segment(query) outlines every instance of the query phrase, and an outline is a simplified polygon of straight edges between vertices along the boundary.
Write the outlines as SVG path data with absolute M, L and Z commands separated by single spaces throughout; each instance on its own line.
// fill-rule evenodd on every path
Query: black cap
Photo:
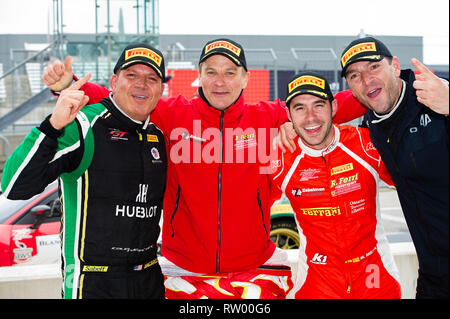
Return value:
M 206 44 L 202 50 L 199 62 L 199 64 L 212 55 L 219 54 L 223 55 L 228 58 L 238 66 L 242 66 L 247 71 L 246 61 L 243 47 L 239 44 L 229 39 L 222 38 L 210 41 Z
M 286 103 L 288 107 L 291 100 L 296 96 L 302 94 L 311 94 L 330 101 L 334 101 L 334 97 L 332 93 L 328 82 L 325 77 L 315 72 L 308 71 L 304 71 L 292 77 L 287 86 Z
M 127 46 L 122 53 L 116 64 L 114 68 L 114 73 L 116 73 L 119 69 L 122 70 L 127 68 L 135 64 L 142 64 L 147 65 L 153 68 L 160 78 L 165 82 L 165 69 L 164 58 L 161 52 L 155 48 L 149 45 L 142 43 L 135 43 Z
M 363 38 L 360 38 L 351 42 L 344 50 L 341 56 L 341 68 L 342 66 L 341 76 L 345 77 L 346 70 L 349 65 L 355 62 L 360 61 L 379 61 L 386 57 L 392 57 L 392 55 L 387 47 L 380 41 L 372 37 L 367 37 Z

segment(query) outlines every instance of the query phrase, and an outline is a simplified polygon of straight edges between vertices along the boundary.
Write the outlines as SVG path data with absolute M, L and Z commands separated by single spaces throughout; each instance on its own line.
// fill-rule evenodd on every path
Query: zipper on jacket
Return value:
M 344 276 L 346 281 L 347 287 L 346 292 L 348 296 L 351 292 L 351 288 L 350 284 L 351 280 L 350 281 L 350 276 L 347 271 L 347 268 L 345 262 L 343 264 L 343 268 Z M 329 162 L 331 159 L 328 162 L 326 158 L 322 153 L 321 158 L 323 159 L 327 176 L 327 180 L 331 180 L 330 169 L 331 166 Z M 329 187 L 329 194 L 328 194 L 330 203 L 331 202 L 335 202 L 338 206 L 341 206 L 339 202 L 333 200 L 333 198 L 331 194 L 331 187 Z M 337 237 L 340 241 L 341 239 L 341 234 L 336 230 L 339 228 L 335 228 L 335 233 Z M 342 247 L 345 251 L 347 256 L 348 255 L 347 253 L 348 247 L 344 246 L 346 247 Z M 342 214 L 345 214 L 345 218 L 347 218 L 347 214 L 346 212 L 342 212 Z
M 217 208 L 217 238 L 216 261 L 216 272 L 219 273 L 220 271 L 220 257 L 221 235 L 221 204 L 222 182 L 222 168 L 224 152 L 223 151 L 224 142 L 223 131 L 223 123 L 224 111 L 222 111 L 220 117 L 219 125 L 219 129 L 221 136 L 220 153 L 221 151 L 221 159 L 219 163 L 218 174 L 218 185 Z
M 269 234 L 267 228 L 265 224 L 264 218 L 264 214 L 262 206 L 261 197 L 260 199 L 259 187 L 257 190 L 257 199 L 258 205 L 260 209 L 262 221 L 266 234 L 267 237 L 269 237 Z
M 138 137 L 139 148 L 140 158 L 141 176 L 141 183 L 144 183 L 145 179 L 145 158 L 144 153 L 145 145 L 143 137 L 144 132 L 142 131 L 136 130 Z
M 177 211 L 178 207 L 179 200 L 180 196 L 180 187 L 178 184 L 178 187 L 176 195 L 176 200 L 174 210 L 171 216 L 170 222 L 172 229 L 172 237 L 174 237 L 175 233 L 174 231 L 173 220 Z

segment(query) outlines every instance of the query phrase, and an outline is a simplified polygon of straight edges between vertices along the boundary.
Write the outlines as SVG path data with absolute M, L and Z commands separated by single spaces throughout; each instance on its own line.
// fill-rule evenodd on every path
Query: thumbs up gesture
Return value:
M 73 78 L 72 61 L 72 56 L 66 57 L 64 64 L 60 59 L 55 59 L 47 64 L 43 72 L 42 76 L 42 80 L 45 85 L 55 92 L 59 92 L 68 87 L 72 82 Z
M 69 86 L 68 88 L 61 91 L 60 96 L 57 101 L 56 105 L 51 116 L 49 120 L 53 127 L 59 130 L 63 128 L 68 124 L 73 121 L 81 108 L 85 106 L 89 102 L 89 97 L 85 95 L 84 91 L 80 90 L 81 86 L 88 82 L 91 76 L 89 72 L 86 76 Z
M 449 113 L 449 89 L 448 84 L 445 83 L 417 59 L 413 58 L 411 61 L 414 66 L 421 74 L 417 76 L 415 82 L 414 80 L 413 86 L 416 90 L 417 100 L 421 103 L 425 105 L 437 113 L 448 115 Z

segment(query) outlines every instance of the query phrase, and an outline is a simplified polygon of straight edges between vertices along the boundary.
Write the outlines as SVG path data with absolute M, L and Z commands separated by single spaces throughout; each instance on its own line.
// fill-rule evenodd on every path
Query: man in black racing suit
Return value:
M 63 298 L 164 298 L 164 280 L 157 258 L 157 240 L 160 232 L 159 223 L 165 186 L 167 161 L 163 134 L 149 117 L 163 92 L 165 76 L 164 60 L 161 52 L 145 44 L 134 44 L 126 47 L 118 61 L 111 79 L 112 94 L 99 103 L 85 106 L 88 99 L 79 88 L 88 80 L 89 75 L 62 91 L 52 114 L 43 121 L 38 128 L 34 128 L 19 147 L 12 154 L 5 165 L 1 184 L 2 190 L 9 199 L 26 199 L 40 192 L 55 179 L 59 178 L 63 212 L 61 232 L 63 279 Z

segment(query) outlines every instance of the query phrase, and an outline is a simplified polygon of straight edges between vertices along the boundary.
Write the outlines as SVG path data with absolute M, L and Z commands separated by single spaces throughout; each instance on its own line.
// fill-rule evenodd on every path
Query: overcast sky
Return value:
M 366 34 L 379 35 L 424 36 L 424 63 L 429 64 L 449 64 L 449 0 L 378 0 L 374 1 L 354 0 L 231 0 L 159 0 L 160 34 L 215 34 L 288 35 L 345 35 L 356 36 L 362 28 Z M 52 30 L 52 0 L 0 0 L 0 33 L 46 33 Z M 93 33 L 95 23 L 93 6 L 94 0 L 63 0 L 65 32 Z M 136 23 L 134 16 L 128 16 L 133 10 L 134 1 L 130 1 L 123 8 L 126 32 L 132 30 Z M 122 6 L 125 1 L 111 0 L 111 11 L 118 16 L 118 6 Z M 110 23 L 117 26 L 119 20 L 113 17 Z M 100 28 L 105 25 L 107 21 L 99 21 Z M 105 0 L 97 0 L 104 8 Z

